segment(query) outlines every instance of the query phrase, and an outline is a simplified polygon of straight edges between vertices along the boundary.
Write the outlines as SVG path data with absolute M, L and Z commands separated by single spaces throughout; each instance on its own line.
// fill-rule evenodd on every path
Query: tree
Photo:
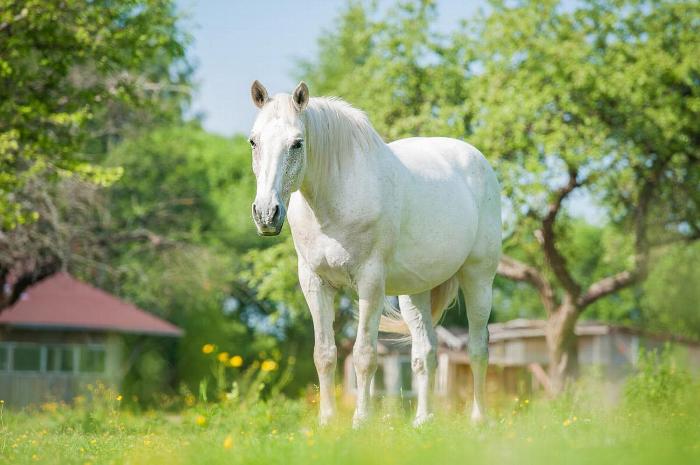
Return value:
M 509 226 L 500 275 L 531 285 L 536 290 L 547 318 L 547 339 L 550 355 L 550 375 L 555 392 L 562 389 L 567 379 L 578 371 L 574 328 L 577 320 L 600 300 L 642 282 L 648 274 L 649 258 L 655 247 L 674 242 L 694 241 L 700 235 L 698 150 L 700 139 L 700 64 L 700 44 L 695 26 L 700 17 L 700 6 L 690 1 L 621 0 L 616 2 L 584 1 L 568 12 L 555 1 L 538 2 L 522 0 L 512 6 L 493 1 L 489 14 L 464 25 L 453 37 L 445 38 L 433 32 L 434 4 L 428 1 L 402 3 L 382 20 L 368 21 L 355 3 L 340 20 L 339 33 L 329 32 L 320 43 L 319 61 L 302 67 L 312 84 L 329 93 L 336 93 L 368 112 L 373 123 L 388 139 L 418 135 L 444 135 L 468 139 L 490 158 L 500 176 L 506 200 L 506 219 Z M 585 259 L 592 252 L 568 247 L 575 230 L 570 200 L 583 197 L 601 211 L 613 233 L 608 244 L 588 244 L 593 247 L 608 246 L 606 255 L 594 260 Z M 355 29 L 357 40 L 348 38 Z
M 134 131 L 181 119 L 184 106 L 189 100 L 191 68 L 185 58 L 185 47 L 189 39 L 180 26 L 173 2 L 164 0 L 146 1 L 99 1 L 73 0 L 58 2 L 0 0 L 0 283 L 4 291 L 0 301 L 0 311 L 15 299 L 27 286 L 77 259 L 91 260 L 100 255 L 99 238 L 92 234 L 100 212 L 97 187 L 112 184 L 122 173 L 118 167 L 108 169 L 100 165 L 105 153 L 118 141 Z
M 179 26 L 174 4 L 170 0 L 112 1 L 69 0 L 60 2 L 0 0 L 0 173 L 0 228 L 7 230 L 36 219 L 38 213 L 28 198 L 22 196 L 24 185 L 36 177 L 48 183 L 68 174 L 75 174 L 98 183 L 107 183 L 114 177 L 95 166 L 95 149 L 104 154 L 103 146 L 121 134 L 125 125 L 137 118 L 142 121 L 173 112 L 180 114 L 182 103 L 188 100 L 190 68 L 185 58 L 185 45 L 188 39 Z
M 692 57 L 700 51 L 693 25 L 700 17 L 700 9 L 694 3 L 629 1 L 608 4 L 591 1 L 571 13 L 562 12 L 555 3 L 524 3 L 516 8 L 496 7 L 480 32 L 479 55 L 483 56 L 484 72 L 471 81 L 470 106 L 474 113 L 472 139 L 487 153 L 497 154 L 508 167 L 504 174 L 506 190 L 521 215 L 517 245 L 527 242 L 530 234 L 537 239 L 539 260 L 530 254 L 526 262 L 505 256 L 499 271 L 510 278 L 525 281 L 536 287 L 548 316 L 547 339 L 550 352 L 550 374 L 555 390 L 562 389 L 566 377 L 576 373 L 576 343 L 573 329 L 578 318 L 596 301 L 642 281 L 647 276 L 649 256 L 654 246 L 671 241 L 686 241 L 698 238 L 698 191 L 691 186 L 697 185 L 699 132 L 697 103 L 700 92 L 697 63 Z M 619 261 L 617 273 L 576 277 L 565 250 L 569 216 L 564 206 L 570 197 L 581 191 L 594 198 L 607 214 L 610 222 L 628 234 L 628 259 Z

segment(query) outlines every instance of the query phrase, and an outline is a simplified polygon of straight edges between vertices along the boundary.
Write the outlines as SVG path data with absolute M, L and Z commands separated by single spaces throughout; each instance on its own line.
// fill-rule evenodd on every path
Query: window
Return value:
M 0 345 L 0 371 L 3 371 L 8 369 L 9 364 L 8 360 L 9 352 L 8 348 L 5 346 Z
M 13 351 L 14 361 L 13 367 L 14 371 L 40 371 L 41 367 L 41 350 L 40 346 L 22 345 L 15 346 Z
M 82 347 L 80 353 L 80 365 L 79 363 L 80 372 L 89 373 L 100 373 L 105 371 L 105 362 L 106 356 L 105 349 L 101 347 Z
M 47 362 L 46 369 L 50 372 L 60 372 L 69 373 L 73 371 L 73 349 L 69 346 L 49 346 L 47 354 Z

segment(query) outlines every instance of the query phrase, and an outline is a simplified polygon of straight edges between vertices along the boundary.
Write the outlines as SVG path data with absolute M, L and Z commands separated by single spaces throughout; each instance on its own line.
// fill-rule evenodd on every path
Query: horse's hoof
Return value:
M 475 411 L 477 412 L 472 412 L 471 417 L 471 421 L 473 425 L 482 425 L 486 423 L 486 418 L 481 412 Z
M 318 422 L 320 427 L 326 427 L 330 425 L 334 418 L 334 414 L 320 414 Z
M 361 414 L 355 413 L 353 417 L 353 421 L 352 426 L 355 430 L 359 429 L 364 426 L 367 422 L 369 417 L 365 414 Z
M 416 416 L 416 417 L 413 422 L 413 427 L 418 428 L 433 420 L 434 419 L 434 415 L 435 414 L 431 413 L 429 414 Z

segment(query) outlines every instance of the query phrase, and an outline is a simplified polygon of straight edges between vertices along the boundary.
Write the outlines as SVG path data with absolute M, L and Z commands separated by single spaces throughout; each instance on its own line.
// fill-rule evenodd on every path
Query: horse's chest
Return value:
M 351 251 L 339 241 L 330 237 L 320 235 L 309 241 L 305 241 L 301 244 L 297 245 L 300 255 L 314 272 L 326 281 L 336 287 L 352 286 L 354 281 L 353 277 L 357 262 Z

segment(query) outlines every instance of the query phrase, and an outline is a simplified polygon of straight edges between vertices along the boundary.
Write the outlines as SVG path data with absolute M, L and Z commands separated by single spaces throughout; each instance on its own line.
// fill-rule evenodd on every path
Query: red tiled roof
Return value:
M 140 309 L 105 292 L 80 281 L 66 273 L 60 272 L 49 277 L 28 288 L 19 300 L 12 306 L 0 312 L 0 325 L 46 329 L 97 330 L 101 331 L 150 334 L 170 336 L 182 336 L 182 329 L 158 317 Z

